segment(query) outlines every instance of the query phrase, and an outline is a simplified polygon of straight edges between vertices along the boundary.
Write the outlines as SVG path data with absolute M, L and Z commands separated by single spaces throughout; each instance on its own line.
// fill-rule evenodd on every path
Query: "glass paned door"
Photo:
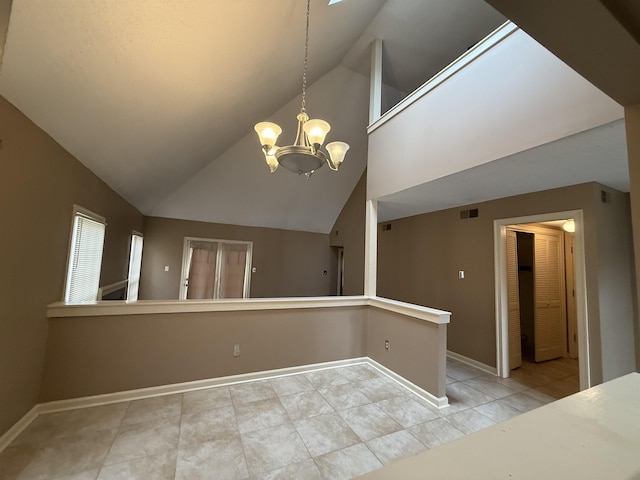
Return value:
M 213 299 L 236 298 L 248 298 L 249 296 L 252 243 L 247 242 L 207 239 L 185 238 L 185 243 L 181 292 L 181 299 Z

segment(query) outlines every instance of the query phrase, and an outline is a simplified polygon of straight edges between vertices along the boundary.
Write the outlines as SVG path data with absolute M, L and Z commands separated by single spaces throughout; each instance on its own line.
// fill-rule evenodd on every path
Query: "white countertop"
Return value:
M 557 479 L 640 480 L 640 373 L 633 373 L 562 399 L 502 423 L 424 453 L 391 464 L 384 468 L 359 477 L 363 480 L 460 479 Z

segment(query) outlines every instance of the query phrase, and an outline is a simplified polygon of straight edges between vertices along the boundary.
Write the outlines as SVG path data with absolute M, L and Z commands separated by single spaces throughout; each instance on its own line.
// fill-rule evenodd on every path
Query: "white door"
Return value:
M 535 361 L 538 362 L 561 357 L 563 353 L 563 330 L 566 317 L 565 312 L 565 297 L 564 266 L 562 233 L 558 231 L 558 235 L 535 233 L 534 268 L 534 294 L 535 300 L 534 323 L 535 349 Z
M 507 259 L 507 288 L 508 310 L 509 359 L 509 369 L 511 370 L 521 366 L 522 362 L 521 341 L 520 311 L 519 296 L 518 269 L 517 246 L 517 235 L 515 231 L 507 230 L 507 241 L 506 245 Z

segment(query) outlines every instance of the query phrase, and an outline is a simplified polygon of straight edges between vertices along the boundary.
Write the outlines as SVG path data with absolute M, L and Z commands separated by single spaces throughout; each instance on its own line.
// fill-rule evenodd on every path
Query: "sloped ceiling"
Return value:
M 257 121 L 274 120 L 284 126 L 283 141 L 292 142 L 301 85 L 305 6 L 303 0 L 80 0 L 14 0 L 0 72 L 0 93 L 121 195 L 147 215 L 322 232 L 328 232 L 366 166 L 370 41 L 377 37 L 385 41 L 385 80 L 401 92 L 412 90 L 505 20 L 481 0 L 347 0 L 329 7 L 326 0 L 312 0 L 311 10 L 308 109 L 309 115 L 326 119 L 333 125 L 329 140 L 346 140 L 352 147 L 339 173 L 322 168 L 309 181 L 283 170 L 269 175 L 252 128 Z

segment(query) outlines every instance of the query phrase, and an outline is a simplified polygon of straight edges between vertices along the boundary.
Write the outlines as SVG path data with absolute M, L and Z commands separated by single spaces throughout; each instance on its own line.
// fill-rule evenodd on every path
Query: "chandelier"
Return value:
M 275 172 L 280 165 L 286 169 L 299 174 L 303 174 L 308 178 L 326 163 L 332 171 L 337 171 L 343 161 L 349 147 L 348 143 L 337 141 L 329 143 L 325 146 L 328 155 L 321 148 L 331 127 L 326 121 L 318 119 L 310 119 L 306 112 L 306 92 L 308 57 L 310 0 L 307 0 L 305 49 L 302 82 L 302 92 L 301 109 L 297 116 L 297 133 L 293 144 L 285 146 L 276 146 L 277 137 L 282 133 L 281 127 L 271 122 L 259 122 L 254 128 L 258 135 L 266 161 L 271 173 Z

